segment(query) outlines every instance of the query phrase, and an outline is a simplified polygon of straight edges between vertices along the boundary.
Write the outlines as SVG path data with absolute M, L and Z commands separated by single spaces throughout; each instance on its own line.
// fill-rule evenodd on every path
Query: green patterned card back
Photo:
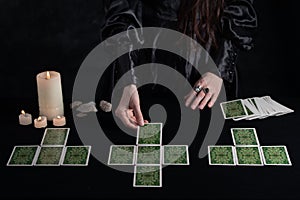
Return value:
M 233 100 L 235 101 L 224 102 L 220 104 L 221 106 L 222 111 L 225 119 L 230 119 L 234 118 L 241 117 L 248 115 L 244 106 L 242 102 L 242 100 Z
M 230 166 L 232 165 L 236 165 L 235 158 L 234 150 L 233 146 L 209 146 L 208 149 L 209 164 L 212 165 L 222 165 L 226 166 L 226 165 Z
M 263 146 L 261 147 L 263 156 L 264 164 L 267 165 L 283 165 L 290 166 L 292 165 L 288 153 L 286 146 Z
M 242 146 L 249 145 L 258 146 L 259 144 L 259 143 L 255 128 L 232 128 L 231 130 L 233 141 L 235 146 L 244 145 Z
M 132 165 L 134 164 L 135 154 L 135 146 L 131 145 L 112 145 L 110 148 L 110 150 L 108 162 L 109 165 Z
M 262 166 L 263 164 L 259 147 L 247 146 L 238 146 L 236 147 L 237 163 L 238 165 L 242 165 L 257 166 Z
M 165 145 L 163 148 L 163 164 L 166 165 L 189 165 L 189 158 L 188 151 L 188 147 L 184 145 Z
M 70 128 L 46 128 L 45 131 L 41 144 L 41 146 L 45 146 L 58 145 L 65 146 L 66 144 Z
M 160 123 L 148 123 L 141 127 L 142 126 L 139 126 L 137 132 L 138 130 L 137 144 L 140 145 L 161 145 L 162 139 L 162 124 Z
M 91 146 L 68 146 L 65 148 L 65 152 L 63 160 L 62 165 L 75 166 L 87 166 L 90 154 Z
M 39 153 L 37 160 L 35 164 L 37 166 L 58 166 L 61 164 L 61 160 L 64 147 L 58 146 L 42 146 Z
M 39 146 L 35 145 L 36 146 L 15 146 L 9 160 L 7 164 L 7 166 L 32 166 L 36 157 L 38 150 L 39 150 Z
M 136 187 L 160 187 L 162 186 L 162 182 L 161 165 L 159 166 L 135 166 L 134 181 L 133 186 Z
M 143 164 L 147 165 L 152 164 L 161 164 L 161 147 L 159 146 L 138 146 L 137 153 L 137 164 Z

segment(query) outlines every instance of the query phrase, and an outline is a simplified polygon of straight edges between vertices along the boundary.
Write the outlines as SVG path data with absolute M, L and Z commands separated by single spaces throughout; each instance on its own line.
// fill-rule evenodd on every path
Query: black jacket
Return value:
M 253 7 L 253 0 L 225 0 L 225 5 L 223 14 L 221 18 L 221 33 L 216 40 L 220 42 L 217 49 L 213 48 L 211 44 L 206 44 L 205 49 L 207 50 L 217 66 L 220 76 L 223 78 L 226 90 L 228 96 L 232 98 L 236 97 L 237 87 L 237 69 L 236 65 L 238 54 L 240 50 L 251 50 L 253 47 L 253 38 L 257 25 L 257 18 L 256 13 Z M 177 30 L 177 24 L 178 20 L 177 15 L 180 5 L 180 0 L 111 0 L 106 3 L 106 20 L 103 27 L 101 27 L 101 35 L 103 40 L 113 35 L 126 30 L 134 28 L 149 27 L 161 27 L 173 29 Z M 114 84 L 120 76 L 129 70 L 133 70 L 131 60 L 135 57 L 140 57 L 134 61 L 135 65 L 153 61 L 153 59 L 166 56 L 159 56 L 158 53 L 152 53 L 157 50 L 151 50 L 152 52 L 144 51 L 142 56 L 136 52 L 131 52 L 132 55 L 123 57 L 117 60 L 114 64 L 111 78 Z M 192 85 L 199 77 L 194 75 L 191 70 L 184 69 L 180 71 L 189 80 Z M 136 79 L 131 80 L 135 83 Z M 157 54 L 156 58 L 152 56 Z M 148 58 L 144 60 L 140 58 Z

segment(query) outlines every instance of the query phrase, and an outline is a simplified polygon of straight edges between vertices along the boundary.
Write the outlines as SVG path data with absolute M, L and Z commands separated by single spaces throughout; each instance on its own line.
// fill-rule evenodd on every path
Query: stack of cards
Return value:
M 274 116 L 279 116 L 290 113 L 295 112 L 291 109 L 286 107 L 272 99 L 270 96 L 265 96 L 263 97 L 257 97 L 245 99 L 240 99 L 221 103 L 221 108 L 225 119 L 232 119 L 236 121 L 242 120 L 244 119 L 248 120 L 259 119 L 263 119 L 267 117 Z
M 209 146 L 208 149 L 209 164 L 212 165 L 235 166 L 235 165 L 244 166 L 258 166 L 269 165 L 288 166 L 292 166 L 286 146 L 260 146 L 260 145 L 255 128 L 232 128 L 231 133 L 234 145 L 234 146 L 225 145 L 223 146 Z
M 134 172 L 134 176 L 133 187 L 162 187 L 162 165 L 189 165 L 189 161 L 188 146 L 184 145 L 168 145 L 162 146 L 162 123 L 149 123 L 142 127 L 138 127 L 136 145 L 112 145 L 110 148 L 110 152 L 108 162 L 109 165 L 132 165 L 135 167 Z
M 66 146 L 67 140 L 69 133 L 70 128 L 46 128 L 40 145 L 22 146 L 15 146 L 7 164 L 7 166 L 61 166 L 59 165 L 68 166 L 87 166 L 91 149 L 91 146 Z

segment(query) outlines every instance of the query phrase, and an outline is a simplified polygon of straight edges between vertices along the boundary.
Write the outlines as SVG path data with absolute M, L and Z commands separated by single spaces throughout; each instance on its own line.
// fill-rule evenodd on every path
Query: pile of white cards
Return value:
M 244 120 L 263 119 L 272 116 L 279 116 L 290 113 L 294 112 L 295 111 L 279 103 L 274 100 L 269 96 L 265 96 L 263 97 L 256 97 L 244 99 L 240 99 L 221 103 L 221 108 L 225 119 L 232 119 L 235 121 Z

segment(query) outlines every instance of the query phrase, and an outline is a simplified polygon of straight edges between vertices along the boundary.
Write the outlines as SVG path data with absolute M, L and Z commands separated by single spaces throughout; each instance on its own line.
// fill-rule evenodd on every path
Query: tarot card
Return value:
M 239 121 L 245 119 L 256 117 L 257 117 L 257 113 L 256 115 L 252 110 L 252 109 L 251 105 L 249 105 L 247 100 L 242 100 L 242 104 L 243 103 L 247 114 L 246 116 L 238 117 L 234 117 L 233 120 L 235 121 Z
M 209 165 L 213 165 L 230 166 L 236 166 L 235 153 L 233 146 L 228 146 L 224 145 L 226 146 L 208 146 L 208 151 Z
M 36 166 L 58 166 L 61 164 L 64 147 L 60 146 L 42 146 L 40 149 L 38 156 L 35 163 L 33 164 Z
M 54 145 L 59 146 L 65 146 L 67 141 L 68 136 L 70 128 L 46 128 L 45 130 L 41 144 L 41 146 L 50 146 Z
M 68 146 L 64 148 L 63 161 L 61 165 L 68 166 L 87 166 L 88 164 L 91 148 L 91 146 Z
M 31 146 L 15 146 L 14 148 L 7 164 L 7 166 L 32 166 L 35 161 L 37 157 L 38 152 L 40 147 L 37 145 L 33 145 Z
M 135 163 L 136 147 L 133 145 L 112 145 L 110 148 L 109 158 L 108 161 L 108 165 L 134 165 Z
M 155 166 L 142 166 L 136 165 L 134 171 L 134 177 L 133 186 L 136 187 L 162 187 L 162 167 L 161 165 Z
M 277 116 L 278 116 L 294 112 L 295 111 L 291 109 L 286 107 L 272 99 L 270 96 L 267 96 L 263 98 L 278 112 L 276 115 Z
M 139 165 L 158 165 L 162 163 L 161 160 L 161 156 L 162 152 L 161 151 L 161 146 L 139 146 L 137 147 L 136 164 Z
M 244 145 L 251 146 L 259 146 L 259 141 L 257 136 L 256 129 L 254 128 L 231 128 L 231 132 L 233 140 L 234 145 L 237 146 L 241 146 L 239 145 L 246 146 Z
M 162 141 L 162 123 L 148 123 L 141 127 L 142 126 L 138 126 L 137 133 L 137 145 L 152 145 L 150 146 L 157 145 L 161 145 Z
M 271 165 L 286 166 L 290 166 L 292 165 L 286 146 L 261 146 L 262 155 L 263 159 L 265 165 Z
M 166 165 L 189 165 L 189 161 L 188 146 L 186 145 L 167 145 L 163 146 L 163 164 Z
M 239 118 L 242 117 L 247 116 L 248 114 L 241 99 L 237 100 L 231 101 L 221 103 L 221 108 L 225 119 Z
M 263 166 L 262 156 L 261 155 L 260 148 L 257 146 L 236 146 L 235 149 L 236 149 L 236 153 L 237 165 L 244 166 Z

